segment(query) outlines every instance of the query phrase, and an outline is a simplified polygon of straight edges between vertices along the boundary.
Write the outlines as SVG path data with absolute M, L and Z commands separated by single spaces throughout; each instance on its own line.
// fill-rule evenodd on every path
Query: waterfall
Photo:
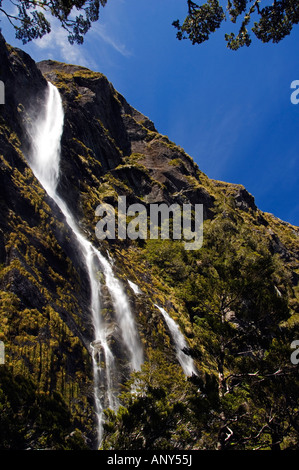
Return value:
M 159 309 L 162 314 L 169 329 L 172 338 L 174 342 L 177 356 L 177 358 L 186 376 L 198 375 L 192 358 L 184 353 L 183 349 L 188 347 L 187 343 L 183 335 L 175 321 L 168 314 L 165 309 L 155 304 L 155 306 Z
M 97 276 L 99 269 L 103 271 L 125 346 L 129 355 L 131 370 L 139 369 L 143 360 L 142 350 L 133 316 L 126 296 L 118 279 L 115 278 L 111 265 L 106 259 L 81 232 L 72 213 L 65 202 L 57 193 L 57 185 L 59 177 L 60 151 L 60 143 L 63 130 L 64 114 L 60 95 L 56 87 L 48 82 L 48 95 L 44 114 L 40 116 L 33 126 L 27 129 L 32 141 L 32 150 L 28 162 L 33 172 L 47 193 L 54 201 L 61 211 L 76 240 L 84 261 L 90 284 L 91 292 L 90 307 L 94 332 L 94 339 L 90 345 L 93 364 L 94 382 L 94 392 L 96 412 L 98 423 L 98 441 L 101 442 L 103 430 L 103 409 L 107 407 L 116 410 L 118 406 L 118 401 L 113 380 L 116 369 L 114 357 L 108 345 L 109 329 L 105 323 L 101 313 L 100 292 L 100 286 Z
M 127 280 L 130 287 L 136 295 L 141 295 L 142 293 L 142 292 L 139 287 L 139 286 L 132 282 L 133 281 Z
M 32 149 L 29 159 L 29 163 L 35 175 L 51 198 L 56 201 L 57 194 L 56 191 L 59 175 L 60 151 L 60 141 L 63 129 L 64 115 L 62 104 L 58 90 L 52 84 L 48 83 L 48 95 L 43 117 L 39 116 L 37 122 L 31 124 L 30 128 L 27 129 L 31 137 Z
M 103 256 L 98 253 L 98 259 L 101 264 L 105 278 L 106 284 L 112 299 L 115 313 L 120 328 L 124 343 L 126 347 L 130 357 L 131 368 L 134 370 L 140 370 L 143 360 L 143 352 L 134 320 L 127 297 L 123 289 L 119 280 L 114 276 L 112 268 L 110 264 Z

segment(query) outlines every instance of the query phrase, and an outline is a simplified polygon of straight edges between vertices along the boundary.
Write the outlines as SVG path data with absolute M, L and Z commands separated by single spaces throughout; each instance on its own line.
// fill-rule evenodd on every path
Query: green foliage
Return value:
M 17 13 L 11 13 L 3 7 L 3 0 L 0 1 L 0 10 L 5 16 L 14 28 L 16 33 L 16 38 L 21 40 L 25 44 L 34 39 L 42 37 L 51 32 L 51 25 L 49 21 L 46 17 L 47 13 L 60 21 L 62 27 L 69 33 L 68 39 L 71 44 L 76 43 L 80 44 L 83 43 L 84 36 L 91 27 L 91 23 L 97 21 L 99 17 L 99 12 L 100 4 L 103 8 L 106 4 L 108 0 L 75 0 L 63 2 L 55 0 L 56 1 L 42 0 L 38 1 L 34 0 L 17 0 L 14 4 L 17 9 Z M 72 17 L 73 9 L 79 10 L 80 14 L 74 18 Z
M 251 42 L 250 34 L 247 28 L 254 19 L 258 19 L 251 27 L 252 31 L 258 39 L 265 43 L 269 42 L 278 43 L 285 37 L 291 33 L 293 26 L 299 22 L 299 9 L 297 0 L 283 0 L 271 2 L 261 8 L 259 0 L 228 0 L 222 3 L 226 6 L 227 15 L 224 11 L 224 9 L 217 0 L 209 0 L 201 5 L 199 5 L 190 0 L 187 0 L 188 9 L 188 13 L 182 25 L 178 20 L 172 23 L 178 30 L 177 36 L 179 40 L 188 38 L 193 44 L 200 44 L 209 39 L 211 33 L 215 32 L 229 16 L 230 21 L 234 24 L 239 20 L 240 22 L 239 30 L 237 36 L 233 33 L 225 34 L 228 49 L 236 50 L 244 46 L 249 46 Z
M 121 449 L 126 450 L 141 449 L 145 450 L 156 449 L 181 449 L 188 448 L 194 440 L 194 431 L 192 423 L 192 413 L 187 404 L 187 398 L 192 386 L 188 383 L 181 370 L 178 366 L 170 363 L 160 352 L 150 350 L 148 360 L 142 367 L 141 371 L 132 374 L 132 379 L 126 384 L 126 391 L 121 396 L 123 405 L 115 414 L 110 410 L 106 411 L 107 421 L 105 425 L 106 432 L 103 444 L 103 449 Z
M 78 450 L 87 449 L 85 441 L 80 431 L 74 431 L 74 424 L 69 411 L 60 394 L 54 392 L 50 395 L 38 392 L 37 388 L 31 380 L 19 374 L 13 374 L 9 368 L 5 366 L 1 366 L 0 371 L 0 447 L 2 450 L 15 449 L 19 450 L 26 449 Z
M 178 39 L 188 39 L 194 44 L 200 44 L 209 39 L 211 33 L 215 32 L 229 16 L 230 21 L 234 24 L 239 20 L 240 24 L 238 33 L 225 34 L 227 45 L 230 49 L 234 50 L 251 44 L 251 38 L 248 30 L 249 26 L 258 39 L 265 43 L 270 42 L 277 43 L 291 33 L 293 26 L 299 22 L 299 10 L 296 0 L 279 0 L 260 7 L 260 0 L 229 0 L 223 1 L 223 7 L 218 0 L 208 0 L 200 5 L 191 0 L 187 0 L 188 13 L 182 25 L 179 20 L 173 21 L 173 26 L 178 30 L 177 35 Z M 51 25 L 46 14 L 50 14 L 60 22 L 62 27 L 69 33 L 68 39 L 71 44 L 75 43 L 82 44 L 84 40 L 84 36 L 91 27 L 91 23 L 98 20 L 100 6 L 104 7 L 108 0 L 76 0 L 65 2 L 42 0 L 38 2 L 34 0 L 18 0 L 15 4 L 18 13 L 12 13 L 1 5 L 4 1 L 0 0 L 0 10 L 14 28 L 16 33 L 16 38 L 21 40 L 24 44 L 51 32 Z M 74 9 L 80 12 L 74 19 L 71 14 Z M 257 17 L 258 21 L 254 21 Z
M 187 261 L 188 261 L 187 253 L 182 243 L 178 241 L 174 241 L 166 239 L 161 241 L 161 239 L 153 240 L 149 239 L 146 244 L 145 251 L 146 260 L 158 268 L 159 275 L 163 278 L 162 279 L 170 285 L 177 285 L 177 283 L 187 278 L 190 271 Z
M 222 8 L 219 4 L 218 0 L 209 0 L 204 5 L 200 6 L 189 0 L 188 1 L 188 14 L 182 26 L 180 26 L 179 21 L 175 21 L 173 24 L 178 30 L 177 36 L 179 40 L 184 38 L 183 34 L 187 34 L 187 35 L 194 45 L 196 43 L 201 43 L 209 39 L 210 32 L 213 32 L 220 27 L 221 23 L 225 16 Z
M 65 187 L 77 191 L 78 199 L 71 204 L 83 230 L 94 242 L 95 208 L 101 202 L 117 203 L 117 196 L 124 193 L 131 202 L 140 200 L 141 195 L 157 198 L 153 185 L 160 185 L 168 202 L 193 200 L 199 194 L 210 195 L 214 202 L 211 211 L 213 218 L 204 222 L 204 243 L 199 251 L 186 251 L 183 242 L 175 240 L 147 240 L 139 244 L 128 241 L 100 244 L 101 251 L 108 249 L 113 259 L 113 269 L 127 288 L 147 360 L 141 371 L 133 375 L 120 397 L 123 406 L 115 413 L 108 409 L 103 449 L 256 449 L 298 449 L 298 367 L 290 363 L 290 343 L 298 337 L 298 257 L 298 229 L 246 205 L 246 199 L 237 206 L 236 197 L 245 188 L 208 179 L 179 148 L 155 132 L 142 129 L 144 136 L 125 157 L 107 128 L 97 118 L 96 125 L 101 127 L 101 137 L 119 157 L 120 165 L 108 172 L 85 138 L 84 133 L 70 140 L 69 152 L 65 156 L 78 179 L 67 179 Z M 44 191 L 25 164 L 17 134 L 1 121 L 0 137 L 15 150 L 15 159 L 1 156 L 1 166 L 13 203 L 5 202 L 0 237 L 0 340 L 5 343 L 6 366 L 0 368 L 0 438 L 3 448 L 80 448 L 85 445 L 81 431 L 93 441 L 95 432 L 91 358 L 87 349 L 92 333 L 89 319 L 87 279 L 82 278 L 67 229 L 47 202 Z M 200 376 L 187 380 L 177 362 L 171 336 L 161 314 L 154 304 L 164 306 L 182 330 L 190 347 L 187 352 L 195 361 Z M 80 100 L 78 82 L 101 80 L 101 75 L 82 69 L 72 74 L 60 64 L 56 79 L 65 98 Z M 111 318 L 111 330 L 116 331 L 110 299 L 100 273 L 104 318 Z M 117 334 L 110 335 L 122 379 L 127 371 Z M 168 172 L 178 174 L 183 189 L 169 185 Z M 143 293 L 135 296 L 127 283 L 127 279 L 137 282 Z M 161 169 L 156 173 L 151 155 L 161 158 Z
M 5 225 L 5 252 L 11 254 L 0 267 L 0 339 L 5 345 L 6 364 L 13 377 L 21 377 L 25 382 L 29 380 L 33 388 L 32 395 L 43 401 L 43 422 L 37 420 L 34 425 L 42 437 L 37 442 L 35 436 L 31 445 L 20 427 L 15 433 L 22 435 L 22 442 L 17 438 L 11 438 L 7 446 L 37 445 L 37 447 L 52 446 L 50 441 L 52 421 L 44 414 L 50 409 L 54 428 L 59 420 L 60 408 L 54 408 L 55 401 L 63 400 L 63 409 L 72 417 L 68 431 L 70 435 L 67 445 L 74 445 L 77 438 L 76 428 L 90 431 L 93 425 L 90 398 L 87 393 L 91 374 L 89 355 L 76 334 L 77 327 L 84 329 L 82 319 L 83 312 L 78 303 L 78 294 L 81 284 L 78 274 L 70 259 L 66 255 L 55 235 L 65 236 L 65 227 L 55 219 L 50 208 L 44 199 L 45 193 L 28 167 L 21 172 L 17 166 L 11 167 L 2 156 L 3 167 L 10 175 L 10 185 L 16 201 L 22 201 L 22 210 L 10 210 Z M 20 404 L 19 418 L 26 421 L 26 407 Z M 17 412 L 14 407 L 12 414 L 7 414 L 6 419 L 14 421 Z M 11 408 L 10 394 L 4 394 L 4 402 Z M 11 384 L 16 386 L 16 395 L 22 392 L 14 380 Z M 61 439 L 54 435 L 53 446 Z M 47 421 L 50 425 L 47 433 Z M 0 372 L 5 369 L 2 365 Z
M 197 252 L 185 252 L 181 243 L 168 240 L 149 241 L 145 247 L 146 259 L 152 264 L 156 274 L 173 290 L 184 306 L 192 322 L 193 346 L 189 352 L 198 362 L 200 374 L 199 385 L 201 393 L 190 394 L 184 403 L 190 410 L 197 429 L 195 440 L 201 448 L 209 449 L 296 448 L 298 444 L 297 422 L 298 418 L 298 381 L 296 377 L 296 367 L 290 363 L 290 343 L 298 332 L 295 321 L 288 327 L 290 317 L 289 299 L 293 294 L 289 276 L 280 258 L 269 251 L 268 241 L 262 230 L 252 228 L 228 212 L 205 223 L 203 247 Z M 288 423 L 287 416 L 291 417 L 292 424 Z

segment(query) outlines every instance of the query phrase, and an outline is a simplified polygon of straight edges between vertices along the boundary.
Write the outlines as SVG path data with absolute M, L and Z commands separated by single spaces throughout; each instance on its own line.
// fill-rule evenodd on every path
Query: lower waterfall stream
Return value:
M 179 327 L 166 311 L 165 309 L 155 304 L 155 305 L 161 312 L 168 327 L 175 346 L 177 358 L 186 376 L 198 375 L 192 358 L 184 353 L 184 349 L 188 347 L 186 340 Z

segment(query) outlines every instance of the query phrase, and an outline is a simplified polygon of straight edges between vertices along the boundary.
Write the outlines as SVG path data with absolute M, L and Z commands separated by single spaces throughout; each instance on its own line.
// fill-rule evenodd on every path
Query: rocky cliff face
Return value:
M 92 391 L 92 369 L 89 344 L 92 340 L 92 327 L 89 308 L 90 286 L 75 243 L 62 215 L 35 178 L 27 163 L 30 146 L 25 124 L 34 120 L 44 101 L 48 80 L 57 87 L 62 97 L 65 115 L 61 152 L 61 174 L 58 191 L 67 201 L 87 237 L 104 253 L 108 250 L 113 258 L 115 273 L 123 282 L 135 314 L 145 351 L 154 348 L 164 351 L 171 362 L 176 362 L 171 338 L 154 303 L 163 304 L 178 320 L 191 346 L 195 346 L 197 341 L 187 301 L 177 296 L 175 291 L 151 262 L 144 241 L 97 241 L 94 230 L 97 222 L 94 209 L 102 202 L 116 203 L 118 195 L 127 195 L 128 204 L 139 202 L 146 206 L 154 202 L 203 204 L 205 221 L 211 222 L 220 218 L 229 220 L 258 234 L 264 241 L 269 253 L 279 256 L 290 279 L 292 315 L 299 314 L 296 296 L 298 280 L 299 229 L 259 210 L 250 194 L 242 186 L 211 180 L 201 172 L 190 156 L 166 137 L 158 133 L 151 121 L 129 105 L 102 74 L 80 67 L 48 60 L 37 64 L 25 53 L 8 45 L 0 35 L 0 78 L 5 83 L 6 103 L 0 107 L 0 191 L 1 195 L 0 210 L 0 338 L 6 345 L 6 366 L 2 370 L 2 389 L 8 394 L 8 382 L 16 379 L 18 387 L 30 385 L 32 392 L 27 401 L 11 403 L 12 417 L 18 406 L 23 408 L 24 420 L 35 425 L 20 441 L 19 447 L 63 447 L 67 441 L 70 447 L 94 446 L 94 407 Z M 113 347 L 121 363 L 123 346 L 117 329 L 112 339 Z M 39 425 L 33 416 L 24 411 L 31 399 L 41 416 Z M 106 316 L 114 316 L 108 292 L 103 296 L 103 311 Z M 144 294 L 137 297 L 127 283 L 127 278 L 140 285 Z M 57 411 L 50 431 L 47 425 L 49 407 Z M 126 363 L 122 363 L 122 382 L 127 379 Z M 11 429 L 12 436 L 19 435 L 17 430 Z

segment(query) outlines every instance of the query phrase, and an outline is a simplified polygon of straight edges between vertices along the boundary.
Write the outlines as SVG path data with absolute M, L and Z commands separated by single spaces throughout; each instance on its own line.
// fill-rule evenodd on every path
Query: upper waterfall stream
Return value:
M 102 441 L 103 425 L 103 409 L 109 407 L 115 410 L 118 406 L 117 391 L 117 386 L 114 382 L 115 370 L 115 360 L 108 342 L 109 331 L 101 313 L 100 285 L 97 274 L 100 269 L 103 273 L 113 304 L 115 317 L 121 332 L 124 347 L 126 348 L 131 369 L 139 370 L 143 361 L 143 353 L 141 344 L 133 315 L 130 308 L 128 300 L 120 282 L 114 275 L 110 262 L 101 254 L 85 236 L 79 228 L 74 216 L 63 199 L 57 192 L 57 185 L 59 178 L 59 173 L 61 146 L 61 140 L 64 122 L 64 114 L 61 97 L 56 87 L 48 82 L 48 93 L 44 111 L 28 130 L 32 143 L 32 150 L 28 162 L 33 172 L 47 193 L 55 202 L 64 216 L 69 227 L 73 233 L 85 264 L 85 268 L 89 278 L 91 292 L 90 307 L 94 332 L 94 340 L 91 344 L 94 376 L 94 393 L 98 426 L 98 443 Z

